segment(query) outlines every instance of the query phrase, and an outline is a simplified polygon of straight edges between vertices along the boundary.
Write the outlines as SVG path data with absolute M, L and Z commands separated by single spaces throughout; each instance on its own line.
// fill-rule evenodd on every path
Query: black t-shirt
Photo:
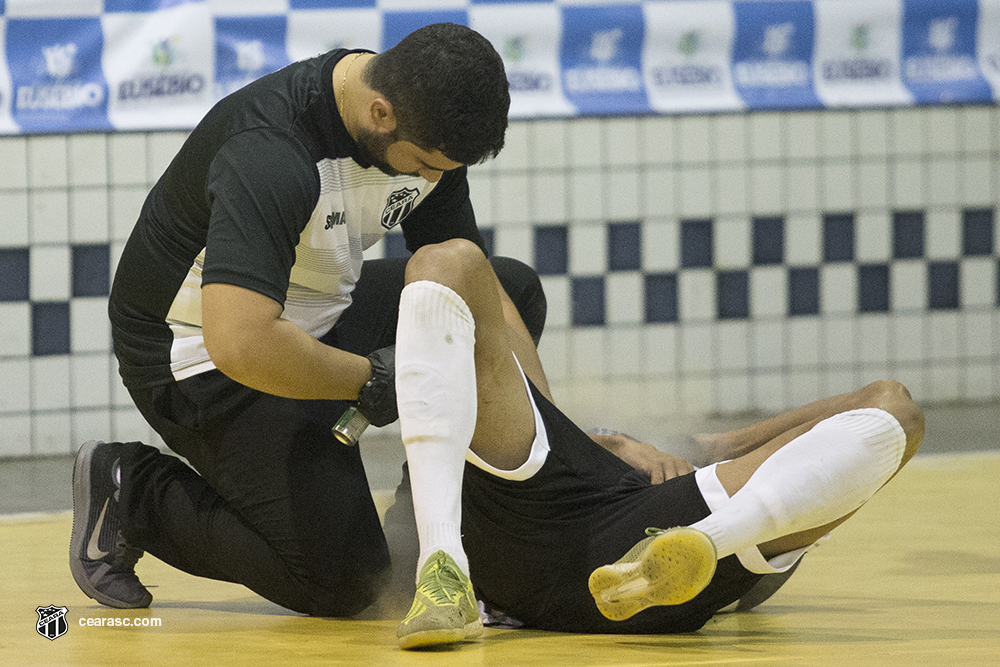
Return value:
M 256 81 L 218 102 L 197 126 L 149 194 L 118 265 L 109 306 L 115 350 L 123 378 L 128 386 L 151 386 L 185 378 L 214 368 L 201 337 L 201 285 L 215 282 L 238 285 L 268 296 L 284 306 L 283 316 L 317 338 L 327 332 L 351 301 L 351 293 L 362 268 L 363 252 L 399 223 L 410 250 L 452 238 L 466 238 L 484 247 L 475 223 L 465 167 L 447 172 L 437 184 L 415 176 L 390 177 L 356 162 L 357 146 L 345 128 L 337 110 L 332 83 L 333 67 L 348 51 L 338 50 L 296 63 Z

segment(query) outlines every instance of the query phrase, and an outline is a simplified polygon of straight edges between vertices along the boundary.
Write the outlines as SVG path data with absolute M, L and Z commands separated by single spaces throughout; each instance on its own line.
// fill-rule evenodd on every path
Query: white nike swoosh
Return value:
M 92 560 L 99 560 L 107 556 L 109 552 L 101 551 L 98 545 L 99 538 L 103 525 L 105 515 L 110 499 L 107 499 L 100 514 L 87 546 L 87 557 Z

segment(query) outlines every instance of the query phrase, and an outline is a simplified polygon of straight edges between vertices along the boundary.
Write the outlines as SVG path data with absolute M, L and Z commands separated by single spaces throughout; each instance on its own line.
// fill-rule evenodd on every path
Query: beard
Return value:
M 377 133 L 366 128 L 358 128 L 357 151 L 355 158 L 359 165 L 365 168 L 374 167 L 390 177 L 400 176 L 401 172 L 393 168 L 386 160 L 387 148 L 398 140 L 398 129 L 385 133 Z

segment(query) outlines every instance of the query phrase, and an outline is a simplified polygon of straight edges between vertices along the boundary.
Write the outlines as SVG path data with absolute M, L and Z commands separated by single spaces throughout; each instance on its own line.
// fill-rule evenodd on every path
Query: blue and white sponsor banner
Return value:
M 109 89 L 108 113 L 113 126 L 123 129 L 142 129 L 150 126 L 183 128 L 195 125 L 214 103 L 213 84 L 214 78 L 213 19 L 205 4 L 188 2 L 157 12 L 157 21 L 149 21 L 146 14 L 134 12 L 117 12 L 104 15 L 101 19 L 106 47 L 103 56 L 103 66 Z
M 494 44 L 503 59 L 510 88 L 512 117 L 560 116 L 573 115 L 577 111 L 563 95 L 559 55 L 562 22 L 559 8 L 552 3 L 521 3 L 513 4 L 472 6 L 469 11 L 470 26 L 482 34 Z
M 992 91 L 980 72 L 976 54 L 976 43 L 978 8 L 977 0 L 905 0 L 903 23 L 903 80 L 919 103 L 948 103 L 992 100 Z
M 726 1 L 687 0 L 682 2 L 648 2 L 643 5 L 646 27 L 643 67 L 646 89 L 651 107 L 658 112 L 682 112 L 734 110 L 743 108 L 744 102 L 737 93 L 732 81 L 730 52 L 735 30 L 735 22 L 732 4 Z
M 736 89 L 751 108 L 813 107 L 821 105 L 813 87 L 812 56 L 814 40 L 814 15 L 812 2 L 805 1 L 778 1 L 769 2 L 741 1 L 734 4 L 736 19 L 736 36 L 733 48 L 733 75 Z
M 107 88 L 101 65 L 103 42 L 99 17 L 87 18 L 27 19 L 8 19 L 6 26 L 6 53 L 13 88 L 12 115 L 20 129 L 30 132 L 100 130 L 112 129 L 107 117 Z
M 913 103 L 913 98 L 901 81 L 901 39 L 902 5 L 900 0 L 883 0 L 877 3 L 867 0 L 815 0 L 816 24 L 814 63 L 814 75 L 816 94 L 826 106 L 899 105 Z
M 568 6 L 562 8 L 563 30 L 561 53 L 563 88 L 566 96 L 582 114 L 642 113 L 649 111 L 642 70 L 642 51 L 644 28 L 642 9 L 638 3 L 606 6 Z
M 105 0 L 5 0 L 4 12 L 8 18 L 21 18 L 98 17 L 105 11 Z
M 289 58 L 293 61 L 311 58 L 337 48 L 380 50 L 382 41 L 382 14 L 373 8 L 362 8 L 341 10 L 317 9 L 291 10 L 288 15 L 287 38 L 287 49 Z M 297 0 L 301 3 L 307 0 Z
M 468 26 L 468 17 L 465 10 L 457 10 L 444 9 L 429 11 L 385 11 L 382 45 L 381 50 L 386 50 L 396 45 L 407 35 L 423 26 L 435 23 L 454 23 Z
M 978 25 L 977 48 L 981 72 L 991 85 L 993 89 L 995 99 L 1000 99 L 1000 0 L 980 0 Z
M 512 118 L 705 112 L 771 108 L 827 108 L 992 102 L 1000 96 L 1000 0 L 0 0 L 0 134 L 23 132 L 62 132 L 193 127 L 210 106 L 223 96 L 289 63 L 340 48 L 386 50 L 417 28 L 432 22 L 449 21 L 471 26 L 489 38 L 503 58 L 511 86 Z
M 291 9 L 290 1 L 286 0 L 205 0 L 212 14 L 217 17 L 222 16 L 261 16 L 285 14 Z
M 217 99 L 229 94 L 262 76 L 280 69 L 291 62 L 286 52 L 287 15 L 260 15 L 243 17 L 239 16 L 221 17 L 214 19 L 216 68 L 215 95 Z
M 17 132 L 17 127 L 13 120 L 11 113 L 11 105 L 13 97 L 10 75 L 5 58 L 0 61 L 0 133 L 12 133 Z M 0 53 L 5 53 L 6 20 L 0 17 Z
M 302 9 L 307 10 L 328 9 L 335 6 L 335 7 L 344 9 L 359 8 L 375 9 L 378 5 L 377 0 L 336 0 L 334 3 L 329 0 L 289 0 L 289 5 L 292 10 Z

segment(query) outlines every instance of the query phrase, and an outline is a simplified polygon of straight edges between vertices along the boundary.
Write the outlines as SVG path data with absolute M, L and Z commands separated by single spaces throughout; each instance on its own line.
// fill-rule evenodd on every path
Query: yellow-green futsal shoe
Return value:
M 686 527 L 668 529 L 646 528 L 648 537 L 638 543 L 615 563 L 597 568 L 589 577 L 589 588 L 601 613 L 610 620 L 619 621 L 626 619 L 649 607 L 664 605 L 678 605 L 693 599 L 710 583 L 715 572 L 717 560 L 716 548 L 710 537 L 700 531 Z
M 397 626 L 397 635 L 402 649 L 408 649 L 455 642 L 482 635 L 483 627 L 470 579 L 459 568 L 452 558 L 443 551 L 438 551 L 428 559 L 421 570 L 413 603 L 407 617 Z

